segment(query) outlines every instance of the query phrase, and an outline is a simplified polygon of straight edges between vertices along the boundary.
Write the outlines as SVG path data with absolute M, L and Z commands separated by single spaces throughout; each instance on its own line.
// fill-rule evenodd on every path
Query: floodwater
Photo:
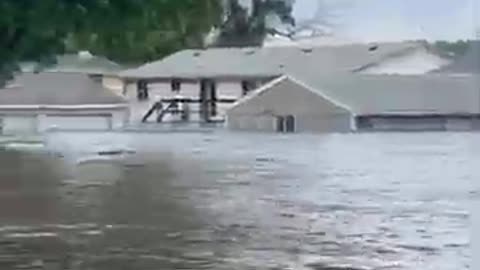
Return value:
M 224 132 L 200 133 L 103 133 L 53 134 L 48 137 L 46 150 L 0 150 L 0 269 L 79 269 L 102 270 L 207 269 L 295 269 L 328 270 L 383 269 L 415 270 L 422 269 L 449 270 L 470 269 L 470 244 L 469 206 L 478 199 L 477 187 L 474 182 L 479 180 L 480 134 L 451 133 L 307 135 L 231 134 Z M 111 150 L 121 147 L 136 151 L 113 160 L 95 159 L 94 152 L 107 149 L 109 144 Z

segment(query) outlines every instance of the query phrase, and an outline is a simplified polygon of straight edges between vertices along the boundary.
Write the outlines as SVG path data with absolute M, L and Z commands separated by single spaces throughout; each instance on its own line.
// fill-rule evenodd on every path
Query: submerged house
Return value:
M 18 75 L 15 79 L 0 90 L 0 135 L 29 135 L 43 132 L 53 128 L 60 130 L 109 130 L 123 127 L 128 117 L 129 108 L 125 100 L 106 89 L 99 83 L 94 81 L 85 74 L 67 73 L 56 72 L 52 73 L 25 73 Z
M 414 75 L 386 75 L 340 74 L 322 76 L 310 71 L 310 74 L 302 73 L 295 76 L 285 75 L 260 88 L 250 96 L 239 101 L 227 111 L 227 125 L 229 129 L 236 130 L 282 132 L 339 132 L 362 131 L 413 131 L 480 130 L 480 81 L 478 76 Z
M 104 87 L 118 94 L 121 93 L 123 83 L 117 74 L 122 71 L 124 67 L 102 56 L 93 55 L 88 52 L 80 52 L 76 54 L 65 54 L 56 56 L 55 62 L 52 66 L 43 67 L 40 71 L 52 73 L 56 72 L 65 73 L 75 73 L 88 75 L 91 79 L 102 83 Z M 20 66 L 23 72 L 35 72 L 38 68 L 36 63 L 24 63 Z
M 134 123 L 145 122 L 160 122 L 178 119 L 196 122 L 207 122 L 224 121 L 226 112 L 236 102 L 263 86 L 284 75 L 292 72 L 299 73 L 306 71 L 314 71 L 318 74 L 349 73 L 371 74 L 388 73 L 413 73 L 408 67 L 422 54 L 431 62 L 415 72 L 425 73 L 445 63 L 435 55 L 429 52 L 422 42 L 401 42 L 396 43 L 360 44 L 349 44 L 313 47 L 274 47 L 252 48 L 214 48 L 203 50 L 184 50 L 169 56 L 162 60 L 144 65 L 138 68 L 124 71 L 119 74 L 124 80 L 123 95 L 127 98 L 132 110 L 130 122 Z

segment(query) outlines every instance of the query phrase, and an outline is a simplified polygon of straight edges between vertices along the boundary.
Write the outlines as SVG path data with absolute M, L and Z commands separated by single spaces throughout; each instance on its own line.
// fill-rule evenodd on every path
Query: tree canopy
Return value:
M 206 46 L 205 37 L 215 29 L 220 33 L 210 45 L 212 46 L 252 46 L 261 45 L 266 36 L 273 29 L 268 20 L 273 17 L 279 19 L 280 23 L 295 25 L 291 13 L 293 0 L 251 0 L 250 7 L 242 6 L 239 0 L 41 0 L 1 0 L 0 5 L 0 77 L 0 83 L 6 79 L 16 68 L 21 61 L 37 61 L 45 65 L 53 63 L 55 54 L 85 50 L 101 55 L 118 62 L 134 62 L 141 63 L 146 61 L 155 60 L 180 49 Z
M 295 26 L 295 20 L 292 15 L 293 5 L 294 1 L 288 0 L 251 0 L 251 6 L 242 6 L 238 0 L 234 0 L 225 2 L 225 11 L 227 15 L 225 20 L 220 28 L 218 37 L 213 44 L 213 46 L 227 47 L 238 46 L 261 46 L 263 42 L 268 34 L 281 33 L 276 30 L 279 25 Z
M 468 49 L 471 45 L 472 42 L 467 40 L 459 40 L 454 42 L 450 41 L 438 41 L 434 43 L 435 48 L 439 50 L 442 53 L 447 55 L 451 57 L 457 57 L 462 55 L 465 54 Z
M 88 15 L 89 20 L 85 21 L 82 26 L 75 30 L 67 37 L 67 50 L 88 50 L 94 53 L 103 55 L 113 60 L 123 62 L 142 62 L 156 59 L 176 50 L 188 47 L 197 47 L 202 46 L 204 37 L 214 26 L 220 23 L 223 9 L 220 0 L 162 0 L 145 0 L 141 1 L 135 0 L 112 0 L 108 3 L 90 8 Z

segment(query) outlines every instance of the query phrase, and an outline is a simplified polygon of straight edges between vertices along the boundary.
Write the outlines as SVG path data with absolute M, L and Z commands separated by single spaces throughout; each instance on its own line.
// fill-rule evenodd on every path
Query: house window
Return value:
M 285 118 L 282 116 L 277 116 L 276 119 L 276 131 L 280 133 L 283 133 L 285 131 L 285 127 L 284 122 L 285 124 Z
M 173 79 L 172 81 L 171 79 L 171 91 L 177 93 L 179 93 L 181 89 L 181 81 L 177 79 Z
M 102 80 L 102 75 L 92 74 L 93 75 L 89 75 L 90 79 L 91 79 L 96 82 L 101 82 Z
M 285 132 L 290 133 L 296 132 L 295 131 L 295 117 L 293 115 L 289 115 L 285 117 Z
M 357 128 L 360 129 L 364 129 L 368 130 L 373 128 L 374 127 L 371 118 L 367 116 L 364 117 L 360 116 L 359 118 L 358 116 L 356 120 L 357 124 Z
M 149 95 L 148 86 L 147 82 L 143 81 L 138 81 L 137 84 L 137 96 L 138 100 L 145 100 L 149 99 Z
M 296 129 L 295 118 L 293 115 L 288 115 L 286 116 L 277 116 L 276 119 L 276 131 L 280 133 L 294 133 Z
M 255 83 L 251 81 L 249 81 L 245 80 L 241 82 L 242 90 L 242 95 L 244 96 L 248 94 L 251 91 L 255 89 Z

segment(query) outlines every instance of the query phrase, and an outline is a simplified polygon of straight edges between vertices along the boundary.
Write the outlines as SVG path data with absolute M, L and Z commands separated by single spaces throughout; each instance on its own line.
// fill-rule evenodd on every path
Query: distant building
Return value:
M 429 53 L 424 44 L 416 42 L 402 42 L 396 43 L 362 44 L 344 44 L 340 45 L 311 47 L 297 47 L 231 48 L 215 48 L 204 50 L 186 50 L 178 52 L 162 60 L 144 65 L 138 68 L 119 73 L 125 82 L 123 93 L 132 107 L 131 122 L 156 121 L 145 116 L 155 115 L 152 109 L 160 101 L 164 101 L 163 110 L 157 110 L 157 120 L 169 119 L 161 113 L 175 100 L 191 104 L 189 120 L 201 122 L 224 121 L 225 113 L 232 105 L 263 85 L 285 74 L 314 71 L 318 74 L 353 73 L 377 74 L 382 73 L 412 73 L 411 66 L 419 57 L 428 58 L 427 63 L 415 72 L 424 73 L 444 63 L 441 59 Z
M 53 72 L 55 73 L 24 73 L 18 76 L 4 88 L 0 90 L 0 135 L 27 135 L 40 133 L 52 128 L 63 130 L 109 130 L 123 127 L 128 117 L 129 108 L 124 99 L 103 88 L 101 84 L 92 80 L 88 75 L 71 73 Z
M 319 76 L 313 72 L 300 74 L 296 77 L 283 76 L 262 87 L 250 96 L 237 102 L 227 112 L 227 126 L 231 130 L 282 132 L 340 132 L 363 131 L 432 131 L 455 130 L 467 131 L 480 129 L 480 91 L 477 76 L 412 75 L 367 75 L 339 74 L 327 76 Z
M 51 66 L 43 67 L 39 70 L 42 72 L 56 72 L 69 73 L 86 74 L 92 79 L 103 83 L 104 87 L 120 95 L 123 88 L 123 83 L 117 74 L 126 68 L 104 57 L 93 55 L 88 52 L 80 52 L 76 54 L 70 54 L 60 55 L 56 57 L 56 62 Z M 23 63 L 21 66 L 23 72 L 34 72 L 38 69 L 38 65 L 35 63 Z

